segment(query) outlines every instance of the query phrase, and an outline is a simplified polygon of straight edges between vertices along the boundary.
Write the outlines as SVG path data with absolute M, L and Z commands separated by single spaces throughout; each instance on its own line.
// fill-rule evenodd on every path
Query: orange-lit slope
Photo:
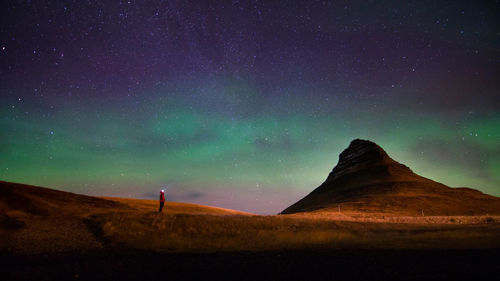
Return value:
M 500 214 L 500 198 L 484 194 L 476 190 L 465 188 L 452 188 L 413 173 L 408 167 L 395 161 L 378 145 L 370 141 L 356 139 L 340 154 L 338 164 L 331 172 L 326 181 L 308 195 L 283 211 L 283 214 L 314 211 L 335 211 L 339 210 L 414 215 L 471 215 Z

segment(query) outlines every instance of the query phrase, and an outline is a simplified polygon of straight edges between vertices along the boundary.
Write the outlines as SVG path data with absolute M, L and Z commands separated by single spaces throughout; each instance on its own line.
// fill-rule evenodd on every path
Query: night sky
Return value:
M 168 200 L 206 204 L 266 214 L 279 212 L 321 184 L 338 161 L 338 155 L 355 138 L 369 139 L 381 145 L 394 159 L 407 165 L 416 173 L 451 186 L 475 188 L 500 197 L 500 4 L 496 1 L 302 1 L 79 1 L 1 1 L 0 35 L 0 180 L 39 185 L 85 194 L 157 199 L 160 188 L 165 187 Z

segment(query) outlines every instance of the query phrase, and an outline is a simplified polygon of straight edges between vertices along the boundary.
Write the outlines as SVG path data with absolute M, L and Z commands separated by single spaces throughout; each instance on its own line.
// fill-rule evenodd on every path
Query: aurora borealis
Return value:
M 355 138 L 369 139 L 379 144 L 397 161 L 407 165 L 416 173 L 451 186 L 475 188 L 500 197 L 500 22 L 498 1 L 407 1 L 399 2 L 377 1 L 85 1 L 8 1 L 1 4 L 0 53 L 0 179 L 87 194 L 156 199 L 160 187 L 167 187 L 167 200 L 192 202 L 260 213 L 276 213 L 320 185 L 337 162 L 339 153 Z

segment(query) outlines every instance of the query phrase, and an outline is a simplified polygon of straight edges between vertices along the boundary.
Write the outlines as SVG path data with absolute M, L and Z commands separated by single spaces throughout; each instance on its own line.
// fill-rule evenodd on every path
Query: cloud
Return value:
M 199 199 L 205 197 L 205 194 L 201 192 L 195 191 L 181 191 L 174 189 L 167 189 L 165 193 L 167 202 L 168 201 L 185 202 L 191 202 Z M 157 200 L 159 197 L 159 191 L 155 192 L 147 192 L 139 194 L 136 195 L 136 198 L 139 198 Z
M 181 201 L 179 202 L 186 201 L 190 201 L 199 199 L 206 196 L 204 194 L 200 192 L 184 192 L 182 193 L 175 193 L 167 195 L 168 202 L 169 201 Z

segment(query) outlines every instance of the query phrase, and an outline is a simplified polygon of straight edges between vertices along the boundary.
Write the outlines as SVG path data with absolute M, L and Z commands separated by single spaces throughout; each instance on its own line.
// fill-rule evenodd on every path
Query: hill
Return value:
M 83 195 L 41 187 L 15 183 L 0 181 L 0 211 L 4 214 L 14 211 L 22 212 L 26 214 L 47 216 L 52 215 L 68 215 L 83 214 L 92 211 L 117 208 L 128 208 L 126 205 L 116 202 L 95 197 Z
M 78 194 L 43 187 L 0 181 L 0 213 L 7 214 L 14 212 L 19 212 L 30 215 L 49 216 L 78 216 L 83 217 L 94 213 L 116 211 L 156 211 L 159 203 L 155 200 L 132 199 L 109 197 L 97 197 Z M 166 212 L 171 213 L 198 214 L 225 214 L 229 215 L 244 214 L 248 215 L 250 213 L 221 208 L 188 203 L 166 202 Z
M 151 227 L 151 223 L 161 219 L 158 215 L 158 202 L 154 200 L 146 200 L 115 198 L 102 198 L 83 195 L 36 186 L 0 181 L 0 253 L 5 250 L 20 253 L 40 253 L 100 249 L 115 241 L 107 234 L 114 233 L 114 228 L 109 225 L 120 225 L 125 228 L 120 235 L 130 234 L 135 235 L 144 231 L 145 226 Z M 186 203 L 166 202 L 162 218 L 170 218 L 200 216 L 221 216 L 248 215 L 248 213 L 220 208 Z
M 325 182 L 305 197 L 284 210 L 281 214 L 287 214 L 309 212 L 346 212 L 344 211 L 371 213 L 380 213 L 396 215 L 439 215 L 443 216 L 456 215 L 473 215 L 500 214 L 500 198 L 484 194 L 479 191 L 468 188 L 451 188 L 445 185 L 415 174 L 410 168 L 393 160 L 381 147 L 371 141 L 356 139 L 340 154 L 338 163 L 329 175 Z
M 241 251 L 263 251 L 301 249 L 377 248 L 388 249 L 467 248 L 471 249 L 499 247 L 500 216 L 411 217 L 371 214 L 363 216 L 342 214 L 304 213 L 287 215 L 259 216 L 232 210 L 186 203 L 166 202 L 163 213 L 158 213 L 158 202 L 154 200 L 144 200 L 117 198 L 101 198 L 81 195 L 39 187 L 4 182 L 0 182 L 0 254 L 32 256 L 63 253 L 126 251 L 137 249 L 148 251 L 192 253 L 196 252 Z

